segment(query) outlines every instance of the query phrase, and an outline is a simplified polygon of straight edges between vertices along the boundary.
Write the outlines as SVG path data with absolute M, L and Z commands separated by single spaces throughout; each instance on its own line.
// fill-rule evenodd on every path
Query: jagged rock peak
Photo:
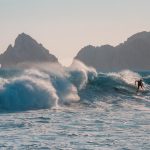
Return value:
M 35 40 L 30 36 L 24 33 L 22 33 L 18 35 L 15 41 L 15 45 L 20 44 L 18 45 L 25 43 L 32 43 L 30 42 L 34 43 L 37 43 L 36 40 Z
M 14 47 L 13 48 L 11 44 L 3 54 L 1 54 L 0 58 L 0 62 L 1 66 L 5 68 L 6 67 L 11 67 L 17 65 L 21 63 L 26 63 L 30 62 L 35 63 L 41 63 L 45 62 L 52 63 L 59 63 L 57 58 L 53 55 L 49 53 L 49 50 L 45 48 L 30 36 L 24 33 L 22 33 L 18 35 L 15 41 Z

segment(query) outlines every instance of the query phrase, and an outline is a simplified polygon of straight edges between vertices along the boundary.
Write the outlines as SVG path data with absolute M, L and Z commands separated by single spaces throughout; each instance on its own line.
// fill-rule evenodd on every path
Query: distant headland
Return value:
M 125 42 L 120 44 L 115 47 L 114 47 L 110 45 L 104 45 L 99 47 L 91 46 L 93 45 L 86 46 L 80 50 L 74 59 L 80 60 L 82 62 L 89 66 L 96 68 L 96 70 L 101 71 L 113 71 L 125 69 L 138 70 L 150 70 L 150 32 L 149 32 L 143 31 L 145 32 L 140 32 L 135 34 L 128 38 Z M 20 33 L 22 34 L 19 34 L 15 41 L 14 46 L 10 45 L 8 47 L 6 51 L 0 55 L 0 63 L 2 68 L 9 68 L 17 66 L 20 64 L 29 63 L 53 63 L 60 64 L 57 58 L 57 57 L 50 53 L 48 49 L 44 48 L 42 44 L 40 44 L 30 36 L 24 33 Z

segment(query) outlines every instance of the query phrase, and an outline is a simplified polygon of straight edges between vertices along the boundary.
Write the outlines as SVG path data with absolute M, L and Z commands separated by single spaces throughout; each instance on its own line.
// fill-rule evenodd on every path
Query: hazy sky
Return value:
M 52 54 L 56 55 L 63 64 L 69 64 L 71 60 L 77 53 L 81 48 L 89 44 L 93 45 L 98 46 L 105 44 L 117 45 L 119 43 L 124 41 L 128 37 L 133 34 L 137 32 L 144 31 L 150 31 L 150 0 L 0 0 L 0 52 L 5 51 L 9 44 L 14 44 L 14 41 L 18 34 L 24 32 L 28 34 L 41 43 L 48 49 L 49 49 Z

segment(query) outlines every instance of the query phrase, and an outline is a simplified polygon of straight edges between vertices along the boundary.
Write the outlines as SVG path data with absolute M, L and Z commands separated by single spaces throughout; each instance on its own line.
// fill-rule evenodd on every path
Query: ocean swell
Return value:
M 19 111 L 41 109 L 57 108 L 61 106 L 68 105 L 75 103 L 80 103 L 84 104 L 85 102 L 91 104 L 94 102 L 101 101 L 109 102 L 110 103 L 116 101 L 117 99 L 121 100 L 126 99 L 135 99 L 136 88 L 135 84 L 135 80 L 143 77 L 144 80 L 145 90 L 144 96 L 149 100 L 149 84 L 150 82 L 149 73 L 143 75 L 129 70 L 112 73 L 97 73 L 95 69 L 86 66 L 80 62 L 76 61 L 69 67 L 65 68 L 58 66 L 48 66 L 47 69 L 40 68 L 7 70 L 3 69 L 0 70 L 0 111 Z

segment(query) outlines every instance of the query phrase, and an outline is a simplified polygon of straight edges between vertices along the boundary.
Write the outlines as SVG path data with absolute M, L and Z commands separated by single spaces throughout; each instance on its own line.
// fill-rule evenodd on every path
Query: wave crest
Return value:
M 97 73 L 95 69 L 86 66 L 79 61 L 75 61 L 70 67 L 66 68 L 59 66 L 53 65 L 55 66 L 47 66 L 45 70 L 43 67 L 31 69 L 15 70 L 6 70 L 0 69 L 0 111 L 18 111 L 38 109 L 47 109 L 53 107 L 57 108 L 57 107 L 70 104 L 76 102 L 81 102 L 79 103 L 87 102 L 91 104 L 96 101 L 104 101 L 113 102 L 119 99 L 120 100 L 124 99 L 128 97 L 133 98 L 136 90 L 136 88 L 134 84 L 137 79 L 141 78 L 141 75 L 135 72 L 128 70 L 124 70 L 120 72 L 108 73 Z M 149 91 L 149 79 L 146 74 L 146 83 L 144 83 L 147 91 Z M 145 94 L 146 98 L 150 97 L 146 92 Z

